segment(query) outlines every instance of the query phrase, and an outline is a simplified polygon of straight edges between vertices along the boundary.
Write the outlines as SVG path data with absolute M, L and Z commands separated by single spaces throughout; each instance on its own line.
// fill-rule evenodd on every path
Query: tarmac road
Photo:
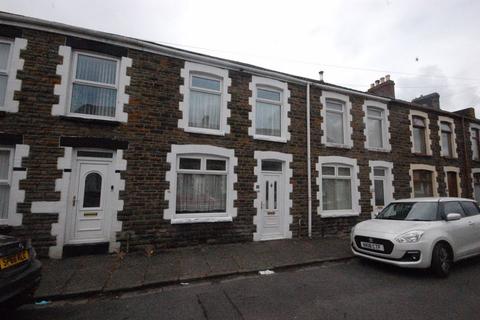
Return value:
M 117 297 L 110 297 L 64 302 L 55 302 L 45 306 L 26 305 L 8 318 L 15 319 L 90 319 L 210 319 L 276 319 L 456 319 L 480 319 L 480 258 L 474 258 L 457 264 L 448 279 L 437 279 L 427 271 L 402 269 L 372 262 L 355 259 L 341 263 L 333 263 L 282 272 L 271 275 L 242 277 L 214 282 L 206 282 L 124 294 Z

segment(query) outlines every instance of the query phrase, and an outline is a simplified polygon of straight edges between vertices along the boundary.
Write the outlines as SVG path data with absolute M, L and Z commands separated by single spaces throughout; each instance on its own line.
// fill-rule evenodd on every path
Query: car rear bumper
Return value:
M 39 285 L 41 277 L 41 271 L 42 265 L 39 260 L 34 259 L 31 263 L 29 267 L 12 277 L 13 278 L 0 279 L 0 304 L 5 303 L 20 296 L 27 295 L 33 295 L 34 292 Z

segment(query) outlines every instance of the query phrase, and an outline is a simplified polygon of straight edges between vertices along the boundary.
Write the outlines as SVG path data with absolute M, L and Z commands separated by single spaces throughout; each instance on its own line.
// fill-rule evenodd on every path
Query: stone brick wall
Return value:
M 227 105 L 231 112 L 228 122 L 231 128 L 231 133 L 221 137 L 185 132 L 177 127 L 180 116 L 179 103 L 182 98 L 179 88 L 183 81 L 179 73 L 184 64 L 184 60 L 131 49 L 127 53 L 134 63 L 126 72 L 132 79 L 126 93 L 130 95 L 130 103 L 124 107 L 128 115 L 128 123 L 111 123 L 73 119 L 51 115 L 52 105 L 58 103 L 58 96 L 54 95 L 54 86 L 61 80 L 56 74 L 56 67 L 63 60 L 58 54 L 58 47 L 67 43 L 64 35 L 24 28 L 21 35 L 28 40 L 28 47 L 21 54 L 26 64 L 17 77 L 22 80 L 22 89 L 14 95 L 19 102 L 19 113 L 0 113 L 0 132 L 23 135 L 25 144 L 30 145 L 30 156 L 23 161 L 28 173 L 20 187 L 26 191 L 25 202 L 17 207 L 23 215 L 23 225 L 19 227 L 0 226 L 0 233 L 28 236 L 33 238 L 33 244 L 42 256 L 48 255 L 48 248 L 56 243 L 55 237 L 51 236 L 51 227 L 58 219 L 57 214 L 32 214 L 30 210 L 32 201 L 58 201 L 61 195 L 55 191 L 55 180 L 63 175 L 57 168 L 57 159 L 63 155 L 65 149 L 58 144 L 61 136 L 92 137 L 128 141 L 128 148 L 124 153 L 128 169 L 121 174 L 127 186 L 120 196 L 124 201 L 124 210 L 118 214 L 123 226 L 117 236 L 124 249 L 139 249 L 149 244 L 160 248 L 193 245 L 204 243 L 219 243 L 252 241 L 255 228 L 253 217 L 256 213 L 253 202 L 257 195 L 253 188 L 256 181 L 254 151 L 275 151 L 292 154 L 293 186 L 291 214 L 294 222 L 289 226 L 294 238 L 307 237 L 307 211 L 306 86 L 289 83 L 291 110 L 289 114 L 291 139 L 286 143 L 259 141 L 248 135 L 248 128 L 251 124 L 248 118 L 251 74 L 241 71 L 229 70 L 231 102 Z M 352 225 L 371 216 L 371 190 L 369 160 L 382 160 L 394 162 L 395 198 L 410 197 L 409 163 L 431 164 L 437 166 L 440 194 L 444 195 L 445 185 L 442 166 L 458 166 L 461 170 L 463 196 L 471 197 L 470 166 L 480 167 L 480 162 L 466 162 L 467 172 L 462 161 L 464 156 L 462 124 L 460 118 L 455 119 L 459 159 L 442 159 L 440 155 L 437 119 L 439 111 L 429 110 L 433 157 L 412 156 L 409 123 L 409 105 L 398 102 L 389 103 L 392 153 L 368 151 L 364 149 L 365 138 L 362 105 L 365 99 L 358 95 L 350 95 L 353 133 L 353 149 L 330 148 L 321 144 L 321 88 L 312 85 L 311 92 L 312 195 L 313 237 L 347 236 Z M 164 192 L 169 187 L 164 176 L 169 167 L 165 159 L 173 144 L 205 144 L 234 149 L 238 162 L 236 169 L 238 183 L 234 186 L 239 196 L 235 202 L 238 212 L 232 223 L 207 223 L 174 225 L 163 219 L 163 211 L 168 204 L 164 199 Z M 318 175 L 315 168 L 319 156 L 343 156 L 357 159 L 359 167 L 361 216 L 351 218 L 321 218 L 317 213 L 319 202 L 316 196 L 318 189 L 316 179 Z M 471 159 L 469 131 L 466 130 L 467 158 Z

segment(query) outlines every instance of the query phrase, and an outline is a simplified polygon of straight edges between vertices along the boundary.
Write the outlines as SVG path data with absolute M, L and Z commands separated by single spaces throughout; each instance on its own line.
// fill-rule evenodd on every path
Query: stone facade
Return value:
M 293 171 L 291 182 L 293 186 L 290 229 L 293 238 L 308 237 L 307 127 L 306 122 L 307 89 L 302 78 L 288 83 L 290 111 L 289 139 L 286 143 L 256 140 L 247 131 L 251 124 L 249 120 L 252 72 L 226 67 L 231 83 L 228 93 L 232 96 L 228 103 L 230 132 L 223 136 L 189 133 L 178 127 L 178 120 L 183 116 L 178 106 L 183 97 L 179 89 L 183 82 L 180 74 L 186 59 L 133 48 L 74 38 L 58 30 L 44 30 L 34 25 L 23 28 L 0 25 L 4 37 L 19 37 L 27 40 L 28 46 L 20 54 L 25 66 L 16 76 L 22 81 L 21 90 L 15 92 L 14 98 L 20 103 L 17 113 L 0 112 L 0 145 L 8 144 L 7 135 L 20 135 L 30 150 L 22 165 L 27 172 L 27 178 L 19 182 L 26 198 L 17 207 L 17 212 L 24 216 L 20 226 L 0 225 L 0 233 L 31 237 L 34 245 L 42 256 L 47 256 L 51 247 L 61 245 L 51 227 L 59 222 L 59 213 L 54 209 L 35 210 L 37 202 L 55 204 L 63 201 L 59 184 L 66 171 L 59 164 L 69 146 L 60 143 L 69 137 L 76 137 L 91 147 L 123 151 L 126 169 L 117 171 L 126 185 L 119 196 L 124 208 L 117 213 L 122 229 L 115 234 L 123 250 L 133 250 L 152 245 L 158 248 L 196 245 L 203 243 L 220 243 L 252 241 L 256 228 L 253 219 L 257 213 L 254 204 L 257 194 L 253 187 L 256 182 L 254 171 L 256 164 L 254 151 L 273 151 L 293 155 L 290 167 Z M 443 167 L 452 166 L 460 168 L 462 196 L 472 197 L 471 167 L 480 167 L 480 162 L 472 160 L 469 124 L 478 120 L 394 99 L 388 103 L 392 152 L 378 152 L 365 149 L 364 116 L 363 106 L 366 95 L 350 89 L 347 93 L 352 104 L 351 117 L 353 147 L 349 149 L 329 147 L 322 144 L 322 123 L 321 108 L 322 82 L 312 80 L 310 96 L 311 144 L 312 237 L 347 237 L 352 226 L 359 221 L 370 218 L 372 208 L 369 160 L 380 160 L 393 162 L 395 198 L 408 198 L 411 194 L 410 163 L 427 164 L 437 167 L 438 195 L 445 195 L 446 184 Z M 187 144 L 210 145 L 234 150 L 238 163 L 235 169 L 237 183 L 233 186 L 238 195 L 234 203 L 238 213 L 232 222 L 173 224 L 164 219 L 163 212 L 169 205 L 164 195 L 169 186 L 165 173 L 171 168 L 166 159 L 172 144 Z M 52 115 L 52 107 L 60 102 L 54 90 L 62 81 L 57 68 L 63 61 L 58 48 L 67 45 L 74 46 L 80 43 L 82 49 L 129 57 L 133 64 L 126 69 L 131 83 L 125 88 L 130 100 L 123 110 L 128 116 L 128 122 L 113 122 L 72 118 L 67 116 Z M 320 156 L 339 156 L 357 159 L 359 170 L 361 215 L 353 217 L 323 218 L 316 211 L 319 205 L 316 164 Z M 412 108 L 427 112 L 430 120 L 432 156 L 412 155 L 409 113 Z M 454 118 L 458 159 L 444 159 L 440 155 L 438 115 Z

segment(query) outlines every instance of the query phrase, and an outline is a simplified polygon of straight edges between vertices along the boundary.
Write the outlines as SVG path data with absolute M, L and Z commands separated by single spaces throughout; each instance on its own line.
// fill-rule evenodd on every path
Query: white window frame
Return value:
M 413 171 L 418 170 L 423 170 L 432 172 L 432 187 L 433 197 L 438 197 L 438 189 L 437 172 L 436 167 L 432 165 L 420 164 L 410 164 L 410 168 L 409 173 L 410 177 L 411 197 L 411 198 L 415 198 L 414 193 Z
M 385 207 L 391 202 L 395 200 L 394 196 L 395 190 L 394 184 L 393 163 L 385 161 L 369 160 L 370 173 L 371 189 L 370 188 L 371 194 L 372 218 L 376 216 L 379 212 L 375 204 L 375 190 L 374 181 L 379 179 L 374 175 L 374 168 L 380 168 L 385 170 L 385 175 L 382 180 L 384 181 L 384 191 L 385 195 L 384 202 L 385 202 L 384 207 Z
M 352 133 L 353 131 L 351 126 L 352 120 L 352 113 L 351 115 L 352 104 L 348 95 L 345 95 L 333 92 L 326 91 L 322 91 L 322 94 L 320 98 L 320 101 L 322 105 L 321 111 L 321 115 L 323 120 L 321 124 L 321 128 L 323 133 L 321 139 L 321 143 L 325 145 L 330 147 L 345 148 L 349 149 L 353 147 Z M 342 102 L 344 106 L 343 113 L 343 125 L 344 143 L 342 144 L 327 142 L 326 121 L 326 103 L 328 99 L 335 100 Z
M 451 166 L 445 166 L 444 169 L 445 192 L 446 196 L 448 196 L 448 191 L 449 193 L 448 186 L 448 178 L 447 174 L 448 172 L 452 172 L 456 173 L 456 180 L 458 193 L 458 197 L 462 197 L 463 191 L 461 187 L 460 170 L 460 168 Z
M 18 226 L 22 225 L 22 219 L 23 215 L 21 213 L 17 213 L 17 204 L 24 202 L 25 196 L 25 191 L 20 189 L 20 180 L 26 179 L 27 175 L 27 170 L 22 168 L 22 158 L 27 157 L 29 153 L 29 145 L 18 144 L 14 146 L 0 146 L 0 150 L 6 150 L 10 151 L 9 174 L 7 181 L 2 181 L 8 183 L 10 187 L 8 211 L 8 215 L 7 219 L 0 219 L 0 225 Z M 23 170 L 15 170 L 15 168 L 20 168 Z
M 451 137 L 452 141 L 451 142 L 452 154 L 451 158 L 458 158 L 457 147 L 456 140 L 455 125 L 454 119 L 447 117 L 443 116 L 439 116 L 438 119 L 439 134 L 440 144 L 440 156 L 449 158 L 446 156 L 442 156 L 443 150 L 442 151 L 443 146 L 442 135 L 441 123 L 444 122 L 448 123 L 450 125 L 451 133 Z
M 316 164 L 317 176 L 317 185 L 318 187 L 317 198 L 319 202 L 319 206 L 317 210 L 318 214 L 323 218 L 338 217 L 342 217 L 359 216 L 361 212 L 359 187 L 360 185 L 360 181 L 358 176 L 359 170 L 356 159 L 336 156 L 325 156 L 318 158 L 318 163 Z M 322 195 L 322 167 L 329 164 L 350 167 L 351 171 L 351 181 L 352 203 L 352 209 L 332 210 L 323 210 Z
M 371 100 L 365 100 L 365 101 L 362 107 L 364 114 L 364 128 L 365 144 L 365 148 L 372 151 L 387 152 L 391 152 L 391 147 L 390 140 L 391 136 L 389 128 L 390 128 L 389 117 L 389 110 L 386 104 L 377 101 Z M 369 128 L 368 114 L 368 110 L 370 107 L 382 111 L 382 117 L 380 118 L 376 117 L 375 119 L 382 119 L 382 138 L 381 136 L 383 147 L 381 148 L 375 147 L 371 147 L 370 144 L 368 132 Z
M 430 129 L 430 121 L 427 113 L 421 111 L 410 109 L 409 117 L 410 123 L 410 130 L 411 136 L 410 134 L 411 144 L 411 152 L 414 154 L 419 154 L 415 152 L 414 145 L 413 124 L 413 118 L 414 116 L 421 117 L 424 119 L 425 123 L 425 137 L 426 153 L 425 155 L 421 154 L 424 156 L 430 156 L 432 155 L 432 151 L 431 144 L 432 144 L 430 134 L 431 136 Z
M 86 85 L 98 88 L 115 89 L 116 91 L 116 104 L 118 104 L 119 87 L 120 69 L 120 59 L 113 57 L 101 54 L 95 54 L 88 52 L 80 50 L 75 50 L 73 53 L 72 70 L 69 84 L 68 99 L 66 114 L 68 116 L 76 117 L 80 117 L 88 119 L 93 119 L 110 120 L 115 117 L 104 116 L 98 115 L 93 115 L 85 114 L 81 113 L 71 112 L 71 108 L 73 89 L 74 84 Z M 113 84 L 102 83 L 98 82 L 79 79 L 76 79 L 76 74 L 78 59 L 79 54 L 80 55 L 112 61 L 116 62 L 116 74 L 115 83 Z M 115 115 L 117 111 L 117 105 L 115 108 Z
M 231 79 L 228 70 L 206 65 L 185 61 L 184 68 L 181 69 L 180 75 L 184 79 L 184 83 L 180 87 L 180 93 L 183 94 L 183 101 L 180 101 L 179 108 L 182 113 L 182 118 L 178 120 L 178 127 L 183 129 L 186 132 L 223 136 L 230 133 L 230 127 L 227 122 L 227 120 L 230 116 L 230 109 L 228 108 L 228 104 L 231 100 L 231 96 L 228 92 L 228 90 L 231 85 Z M 191 83 L 192 75 L 196 75 L 207 78 L 212 78 L 216 80 L 221 80 L 220 119 L 220 124 L 219 129 L 213 129 L 193 127 L 189 127 L 189 119 L 190 97 Z
M 471 176 L 472 192 L 472 199 L 476 200 L 479 204 L 480 203 L 480 199 L 475 199 L 475 181 L 474 176 L 476 173 L 480 173 L 480 168 L 472 168 L 471 172 Z
M 251 125 L 248 130 L 249 135 L 255 139 L 268 141 L 285 143 L 290 140 L 291 136 L 289 131 L 288 131 L 291 121 L 288 115 L 290 111 L 291 107 L 288 101 L 290 97 L 290 91 L 288 88 L 288 83 L 279 81 L 273 79 L 255 76 L 252 76 L 252 79 L 249 85 L 249 88 L 252 94 L 249 98 L 249 103 L 251 107 L 251 111 L 249 113 L 249 120 L 251 121 Z M 257 97 L 257 88 L 276 91 L 281 93 L 281 100 L 279 104 L 281 108 L 281 134 L 279 137 L 275 136 L 262 135 L 256 134 L 256 104 L 257 100 L 263 101 Z M 273 101 L 265 100 L 267 102 L 273 104 Z
M 22 80 L 17 79 L 17 75 L 18 71 L 22 71 L 24 64 L 24 59 L 20 59 L 20 54 L 21 50 L 25 50 L 27 46 L 27 40 L 22 38 L 15 38 L 13 41 L 5 38 L 0 38 L 0 43 L 5 43 L 10 45 L 9 55 L 7 63 L 7 69 L 4 70 L 0 70 L 0 74 L 7 75 L 7 83 L 5 93 L 5 97 L 4 104 L 0 106 L 0 111 L 10 112 L 14 113 L 19 111 L 19 101 L 15 100 L 14 97 L 15 92 L 21 90 L 21 86 Z
M 63 62 L 57 66 L 57 73 L 61 78 L 60 83 L 55 85 L 54 90 L 54 94 L 59 96 L 59 100 L 58 104 L 54 104 L 51 112 L 53 116 L 64 116 L 73 118 L 90 119 L 114 122 L 119 122 L 126 123 L 128 120 L 128 115 L 124 110 L 124 106 L 129 103 L 129 95 L 125 93 L 126 87 L 130 85 L 130 76 L 127 75 L 127 68 L 132 67 L 132 59 L 127 57 L 118 57 L 81 50 L 75 50 L 68 46 L 59 46 L 59 55 L 63 57 Z M 70 112 L 71 106 L 71 100 L 74 80 L 86 84 L 93 85 L 99 87 L 114 88 L 108 84 L 104 84 L 82 80 L 75 80 L 77 58 L 78 54 L 91 56 L 114 61 L 117 61 L 116 80 L 116 86 L 117 92 L 115 110 L 115 117 L 102 116 L 98 115 L 92 115 Z
M 237 193 L 234 189 L 237 179 L 237 174 L 233 171 L 237 164 L 237 159 L 234 155 L 234 150 L 208 145 L 172 145 L 172 151 L 167 154 L 167 161 L 170 165 L 170 169 L 166 174 L 166 179 L 169 183 L 169 187 L 165 192 L 165 200 L 168 201 L 168 207 L 164 211 L 164 220 L 170 220 L 171 224 L 203 223 L 212 222 L 232 222 L 237 213 L 237 208 L 234 207 L 234 202 L 237 198 Z M 226 212 L 218 213 L 176 214 L 176 207 L 177 177 L 179 162 L 179 158 L 191 158 L 218 159 L 227 160 L 226 174 L 227 178 L 227 187 Z M 187 170 L 183 169 L 184 172 L 201 172 L 197 170 Z
M 1 147 L 0 145 L 0 151 L 8 151 L 9 153 L 8 169 L 7 178 L 5 179 L 0 179 L 0 185 L 6 185 L 9 187 L 9 191 L 8 198 L 9 199 L 7 211 L 7 218 L 5 219 L 1 219 L 0 217 L 0 225 L 3 224 L 8 224 L 8 217 L 9 217 L 12 210 L 12 202 L 11 204 L 12 198 L 12 181 L 13 167 L 14 149 L 9 147 Z
M 471 144 L 472 160 L 480 161 L 480 147 L 479 150 L 479 154 L 477 158 L 474 156 L 473 147 L 474 142 L 475 144 L 475 140 L 473 137 L 473 130 L 475 129 L 480 131 L 480 124 L 474 123 L 470 123 L 470 140 Z

